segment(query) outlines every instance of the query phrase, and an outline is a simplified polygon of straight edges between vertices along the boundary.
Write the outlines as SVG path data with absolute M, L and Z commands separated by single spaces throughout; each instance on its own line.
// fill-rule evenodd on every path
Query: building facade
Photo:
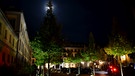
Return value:
M 0 66 L 4 65 L 9 66 L 15 63 L 15 61 L 17 50 L 17 46 L 18 38 L 13 30 L 13 29 L 6 17 L 2 11 L 1 9 L 0 11 Z
M 20 65 L 27 63 L 31 64 L 31 60 L 32 50 L 30 47 L 29 39 L 27 31 L 26 23 L 24 17 L 23 12 L 8 11 L 7 13 L 6 11 L 6 16 L 11 24 L 14 30 L 14 31 L 16 34 L 18 38 L 17 51 L 16 58 L 17 56 L 17 63 Z
M 8 68 L 13 67 L 12 69 L 15 71 L 17 71 L 19 75 L 19 72 L 20 70 L 22 74 L 24 72 L 22 71 L 25 67 L 26 65 L 26 67 L 32 65 L 32 58 L 31 60 L 32 54 L 32 50 L 30 46 L 29 39 L 27 31 L 27 29 L 24 17 L 23 12 L 8 11 L 4 11 L 4 13 L 0 8 L 0 70 L 4 70 L 2 68 L 3 66 L 7 66 L 4 68 Z M 18 71 L 17 70 L 18 67 Z M 8 71 L 9 73 L 9 70 Z

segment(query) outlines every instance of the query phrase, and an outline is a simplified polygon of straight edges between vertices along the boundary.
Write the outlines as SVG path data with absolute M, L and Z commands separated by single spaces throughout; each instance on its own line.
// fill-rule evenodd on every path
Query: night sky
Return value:
M 53 1 L 54 7 L 54 13 L 56 16 L 58 20 L 63 26 L 63 33 L 67 39 L 74 41 L 81 42 L 87 42 L 88 40 L 89 33 L 92 31 L 94 33 L 96 33 L 97 37 L 103 38 L 104 40 L 104 35 L 105 33 L 105 36 L 108 31 L 108 27 L 111 25 L 109 21 L 110 17 L 109 12 L 110 14 L 110 9 L 109 2 L 107 2 L 107 0 L 103 2 L 102 1 L 98 1 L 98 4 L 96 1 L 84 0 L 86 1 L 78 0 L 57 0 Z M 42 1 L 37 1 L 33 2 L 29 5 L 29 3 L 28 1 L 24 1 L 23 3 L 24 13 L 26 15 L 26 19 L 29 15 L 28 20 L 27 25 L 32 25 L 34 30 L 30 30 L 32 31 L 37 30 L 40 25 L 41 21 L 42 21 L 45 14 L 45 7 L 44 7 L 47 1 L 44 1 L 40 0 Z M 27 6 L 25 5 L 31 6 L 26 9 Z M 36 23 L 33 26 L 33 24 L 35 21 Z M 32 15 L 33 16 L 29 16 L 31 13 Z M 34 20 L 30 20 L 32 19 L 36 19 Z M 27 11 L 32 10 L 29 12 Z M 27 21 L 27 19 L 25 20 Z M 36 22 L 37 21 L 39 22 Z M 37 24 L 39 25 L 36 25 Z M 38 28 L 35 28 L 36 27 Z
M 101 42 L 105 42 L 104 41 L 106 37 L 106 34 L 109 32 L 110 28 L 109 28 L 111 24 L 111 14 L 110 16 L 111 8 L 113 8 L 109 5 L 112 3 L 107 1 L 109 0 L 105 0 L 101 1 L 100 0 L 96 1 L 84 0 L 86 1 L 78 0 L 53 0 L 54 9 L 54 13 L 59 22 L 62 24 L 63 28 L 62 30 L 64 35 L 65 35 L 66 39 L 77 42 L 88 42 L 89 33 L 92 32 L 94 32 L 93 33 L 97 39 L 102 40 Z M 32 28 L 28 30 L 31 32 L 33 32 L 37 31 L 43 18 L 45 15 L 45 6 L 47 2 L 47 0 L 36 0 L 31 2 L 27 0 L 23 0 L 22 2 L 22 6 L 26 20 L 26 21 L 28 28 Z
M 66 38 L 66 39 L 77 42 L 88 42 L 89 33 L 92 31 L 96 41 L 97 42 L 101 44 L 105 44 L 106 40 L 107 42 L 107 37 L 108 35 L 111 31 L 112 21 L 112 17 L 115 15 L 119 16 L 120 20 L 123 20 L 120 22 L 125 22 L 123 26 L 127 26 L 128 24 L 128 22 L 126 23 L 127 20 L 125 20 L 127 16 L 125 15 L 127 14 L 126 5 L 118 0 L 52 0 L 53 2 L 54 8 L 54 12 L 53 12 L 57 19 L 59 23 L 61 23 L 63 27 L 62 32 Z M 24 13 L 25 18 L 30 38 L 34 36 L 37 31 L 38 31 L 44 16 L 45 16 L 46 11 L 45 10 L 46 2 L 47 4 L 48 0 L 19 0 L 21 1 L 17 1 L 21 4 L 16 4 Z

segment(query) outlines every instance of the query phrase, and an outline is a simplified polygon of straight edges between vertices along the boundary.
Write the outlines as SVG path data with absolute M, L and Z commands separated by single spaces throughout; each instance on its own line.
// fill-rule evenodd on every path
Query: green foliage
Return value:
M 92 32 L 90 34 L 89 40 L 89 44 L 88 48 L 84 51 L 84 50 L 81 51 L 81 55 L 83 59 L 83 60 L 87 62 L 88 61 L 93 61 L 101 59 L 100 55 L 101 57 L 100 52 L 100 48 L 95 47 L 95 43 L 94 38 Z
M 51 59 L 51 63 L 54 64 L 61 64 L 63 62 L 63 58 L 62 60 L 61 56 L 56 56 L 58 57 L 52 57 Z
M 72 63 L 80 63 L 82 60 L 82 58 L 80 54 L 76 54 L 75 57 L 71 57 L 72 61 Z
M 38 67 L 38 65 L 43 65 L 45 61 L 44 62 L 46 54 L 46 53 L 42 51 L 44 50 L 41 49 L 43 46 L 40 40 L 39 41 L 40 37 L 34 37 L 36 38 L 32 41 L 30 43 L 33 50 L 32 56 L 33 55 L 35 59 L 36 57 L 36 61 L 35 63 Z
M 63 60 L 65 61 L 63 62 L 70 63 L 80 63 L 82 60 L 82 58 L 80 54 L 79 53 L 75 55 L 75 57 L 71 55 L 73 54 L 71 54 Z
M 83 59 L 83 60 L 87 62 L 88 61 L 90 61 L 90 57 L 88 51 L 81 51 L 81 55 Z
M 97 52 L 100 50 L 97 50 L 93 48 L 94 49 L 90 48 L 88 50 L 84 51 L 81 52 L 82 58 L 83 56 L 83 60 L 87 62 L 87 61 L 91 61 L 100 60 L 100 55 L 101 57 L 100 52 Z
M 110 39 L 108 46 L 104 48 L 105 52 L 110 55 L 114 55 L 114 57 L 119 56 L 126 55 L 124 54 L 129 54 L 135 51 L 133 45 L 132 44 L 126 37 L 119 34 L 114 34 L 116 35 L 113 35 Z
M 100 48 L 96 47 L 95 44 L 94 37 L 92 33 L 93 32 L 90 32 L 89 39 L 89 45 L 87 49 L 85 50 L 87 51 L 81 51 L 81 55 L 82 55 L 84 61 L 89 61 L 102 60 L 101 57 L 100 52 Z
M 69 57 L 65 57 L 67 58 L 63 58 L 65 59 L 63 61 L 67 63 L 73 62 L 71 61 L 73 60 Z

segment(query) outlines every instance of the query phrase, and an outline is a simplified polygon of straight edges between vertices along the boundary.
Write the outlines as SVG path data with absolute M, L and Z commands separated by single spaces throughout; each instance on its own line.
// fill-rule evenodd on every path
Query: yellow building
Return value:
M 21 67 L 22 64 L 28 63 L 31 64 L 31 54 L 32 50 L 30 46 L 29 39 L 27 31 L 27 28 L 25 20 L 23 13 L 24 12 L 9 11 L 8 11 L 4 14 L 6 14 L 6 16 L 11 24 L 14 30 L 14 31 L 16 34 L 18 38 L 17 53 L 17 61 Z
M 14 64 L 16 56 L 17 48 L 17 44 L 18 38 L 14 32 L 13 29 L 7 19 L 2 11 L 0 9 L 0 66 L 4 65 L 5 64 L 8 66 L 12 65 L 13 64 Z

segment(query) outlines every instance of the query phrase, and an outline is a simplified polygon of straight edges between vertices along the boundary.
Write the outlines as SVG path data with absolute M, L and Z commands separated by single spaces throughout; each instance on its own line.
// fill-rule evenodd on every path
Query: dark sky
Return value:
M 54 13 L 59 23 L 61 23 L 63 27 L 62 31 L 65 36 L 68 40 L 71 40 L 77 42 L 88 42 L 89 33 L 92 32 L 97 42 L 103 44 L 107 41 L 107 34 L 110 33 L 111 28 L 112 24 L 112 16 L 117 15 L 122 19 L 125 18 L 126 12 L 126 7 L 123 3 L 118 0 L 51 0 L 53 1 L 54 9 Z M 43 17 L 45 16 L 45 7 L 48 0 L 20 0 L 20 4 L 16 5 L 23 10 L 27 26 L 30 37 L 34 36 L 34 35 L 38 30 L 42 21 L 43 21 Z
M 53 0 L 54 8 L 54 13 L 56 16 L 59 22 L 62 24 L 63 28 L 63 33 L 67 39 L 78 42 L 88 42 L 89 33 L 92 32 L 96 37 L 100 38 L 100 40 L 104 41 L 109 30 L 108 27 L 110 27 L 111 23 L 110 24 L 111 20 L 110 14 L 112 7 L 110 6 L 111 4 L 111 2 L 108 2 L 108 0 L 88 0 Z M 23 0 L 22 2 L 22 6 L 26 20 L 28 28 L 30 29 L 27 29 L 31 32 L 35 32 L 39 28 L 41 21 L 42 21 L 45 14 L 45 6 L 47 2 L 47 0 L 35 0 L 31 2 L 27 0 Z

